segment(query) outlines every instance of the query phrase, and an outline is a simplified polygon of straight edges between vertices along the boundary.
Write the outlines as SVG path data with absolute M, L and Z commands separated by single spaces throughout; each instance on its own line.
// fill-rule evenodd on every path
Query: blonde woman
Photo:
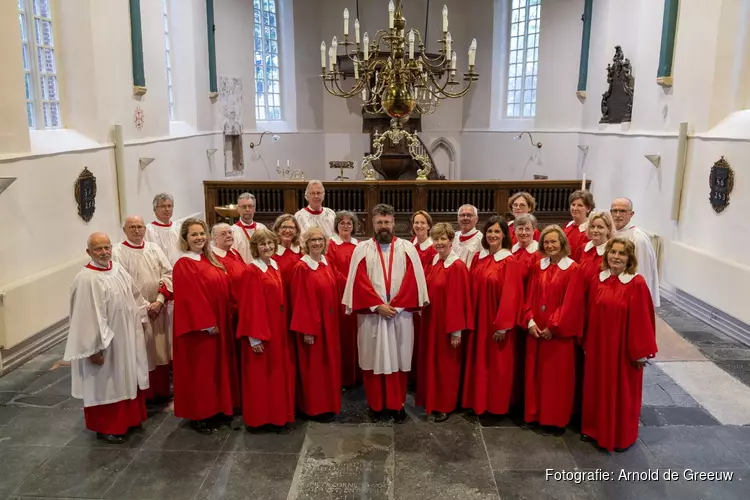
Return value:
M 604 254 L 607 243 L 613 234 L 614 226 L 613 220 L 609 212 L 592 212 L 589 217 L 587 230 L 590 241 L 585 244 L 581 249 L 578 255 L 573 257 L 576 262 L 578 262 L 582 270 L 586 284 L 588 284 L 590 278 L 598 274 L 602 269 L 602 258 Z
M 173 358 L 174 412 L 176 417 L 190 420 L 197 431 L 206 434 L 215 432 L 224 419 L 233 416 L 234 408 L 239 407 L 239 393 L 234 336 L 230 315 L 229 277 L 209 247 L 206 223 L 200 219 L 190 218 L 182 223 L 179 244 L 182 252 L 173 269 L 174 300 Z

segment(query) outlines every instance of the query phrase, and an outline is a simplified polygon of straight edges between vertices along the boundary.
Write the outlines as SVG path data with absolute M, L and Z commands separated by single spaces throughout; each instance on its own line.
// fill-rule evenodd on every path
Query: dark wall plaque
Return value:
M 74 193 L 78 206 L 78 214 L 85 222 L 89 222 L 92 218 L 95 212 L 95 201 L 97 189 L 96 179 L 92 173 L 85 166 L 84 169 L 80 174 L 74 184 Z
M 733 188 L 734 180 L 734 176 L 733 171 L 727 161 L 722 156 L 711 168 L 709 179 L 710 193 L 709 200 L 715 212 L 720 214 L 729 204 L 730 198 L 730 194 Z
M 599 123 L 607 123 L 616 124 L 631 121 L 633 103 L 634 87 L 631 62 L 625 58 L 621 46 L 616 46 L 612 64 L 609 64 L 607 68 L 607 77 L 608 89 L 602 96 L 601 107 L 602 117 Z

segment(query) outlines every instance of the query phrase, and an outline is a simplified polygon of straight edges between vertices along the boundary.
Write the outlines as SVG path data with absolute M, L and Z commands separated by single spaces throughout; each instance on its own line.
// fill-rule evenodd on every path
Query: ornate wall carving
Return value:
M 621 46 L 615 46 L 615 53 L 612 64 L 608 64 L 607 69 L 607 77 L 608 89 L 602 96 L 601 107 L 602 117 L 599 123 L 606 123 L 617 124 L 631 121 L 634 92 L 634 79 L 632 75 L 632 67 L 629 59 L 625 58 Z

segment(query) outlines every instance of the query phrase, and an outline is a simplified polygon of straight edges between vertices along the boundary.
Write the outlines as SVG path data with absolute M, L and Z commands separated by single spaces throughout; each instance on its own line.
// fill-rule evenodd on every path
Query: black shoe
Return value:
M 631 448 L 629 447 L 625 448 L 614 448 L 614 451 L 617 453 L 623 453 L 629 450 Z
M 194 430 L 201 434 L 207 435 L 215 433 L 218 430 L 214 426 L 210 424 L 208 420 L 196 420 L 191 422 L 191 426 L 192 426 Z
M 526 430 L 535 430 L 539 428 L 539 424 L 536 422 L 525 422 L 521 425 L 521 429 Z
M 541 435 L 558 437 L 563 435 L 565 432 L 565 428 L 558 427 L 554 426 L 542 426 L 540 433 Z
M 273 425 L 271 427 L 273 432 L 277 434 L 287 434 L 291 433 L 291 429 L 288 424 L 286 424 L 281 426 Z
M 439 423 L 446 421 L 449 417 L 448 414 L 441 412 L 437 412 L 433 414 L 433 418 L 434 422 Z
M 375 423 L 380 421 L 384 419 L 384 412 L 382 411 L 376 411 L 371 408 L 368 408 L 368 415 L 371 421 L 371 422 Z
M 330 412 L 328 413 L 324 413 L 311 417 L 311 421 L 312 420 L 319 423 L 328 423 L 332 422 L 335 417 L 335 413 Z
M 582 433 L 581 432 L 580 439 L 581 441 L 586 442 L 591 442 L 596 441 L 592 437 L 586 434 Z
M 124 435 L 119 435 L 107 434 L 97 433 L 97 438 L 107 443 L 112 444 L 124 444 L 126 439 Z
M 402 406 L 402 409 L 394 413 L 393 418 L 395 423 L 400 424 L 405 422 L 407 416 L 404 408 Z

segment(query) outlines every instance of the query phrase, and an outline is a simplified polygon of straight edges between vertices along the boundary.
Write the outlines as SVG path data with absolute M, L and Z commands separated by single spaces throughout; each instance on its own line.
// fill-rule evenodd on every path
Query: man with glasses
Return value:
M 466 265 L 470 268 L 474 255 L 481 250 L 481 242 L 483 235 L 476 227 L 478 220 L 478 210 L 472 205 L 467 204 L 460 207 L 458 213 L 458 221 L 459 233 L 453 241 L 453 250 Z
M 156 244 L 163 250 L 172 266 L 180 256 L 179 243 L 178 245 L 179 238 L 180 224 L 174 224 L 172 220 L 174 204 L 174 198 L 168 193 L 158 193 L 153 200 L 153 209 L 156 220 L 150 223 L 146 227 L 145 240 Z
M 627 198 L 618 198 L 612 202 L 610 210 L 614 223 L 616 231 L 613 236 L 626 238 L 634 243 L 638 265 L 637 271 L 645 278 L 651 294 L 654 307 L 660 307 L 659 281 L 656 255 L 649 236 L 642 230 L 630 222 L 634 214 L 632 201 Z
M 234 247 L 246 264 L 250 264 L 254 259 L 251 254 L 250 247 L 250 240 L 255 231 L 262 228 L 267 229 L 265 225 L 254 220 L 254 215 L 256 211 L 256 198 L 252 193 L 246 192 L 238 196 L 237 208 L 240 218 L 232 227 L 234 234 Z
M 322 205 L 325 197 L 325 190 L 321 181 L 317 180 L 311 180 L 306 187 L 305 198 L 308 202 L 308 206 L 296 212 L 294 216 L 300 227 L 301 234 L 305 234 L 307 230 L 313 227 L 321 227 L 326 235 L 329 239 L 335 234 L 334 227 L 335 213 L 333 210 Z

